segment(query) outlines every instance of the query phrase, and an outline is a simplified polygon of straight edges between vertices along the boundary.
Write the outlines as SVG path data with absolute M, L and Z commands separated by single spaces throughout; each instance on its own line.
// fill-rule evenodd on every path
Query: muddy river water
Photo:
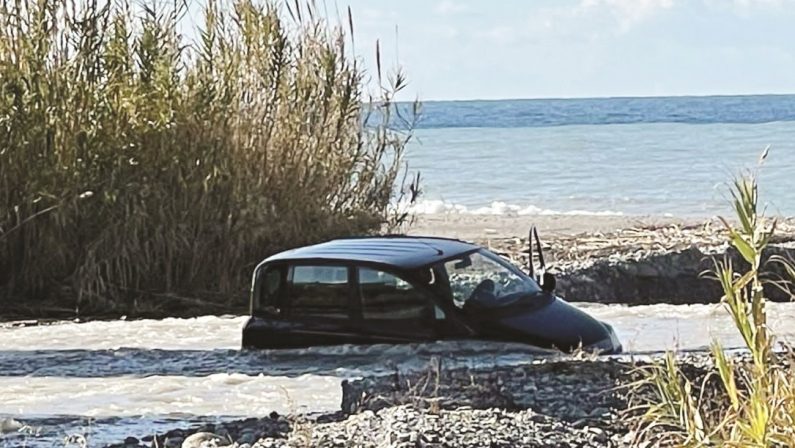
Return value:
M 209 421 L 300 411 L 319 412 L 339 410 L 341 395 L 340 380 L 351 377 L 422 368 L 435 358 L 447 366 L 482 366 L 523 363 L 535 356 L 533 348 L 512 344 L 463 341 L 407 345 L 347 346 L 295 350 L 239 351 L 241 330 L 247 318 L 239 316 L 175 319 L 76 323 L 63 322 L 42 326 L 0 325 L 0 447 L 25 446 L 64 446 L 67 435 L 86 435 L 92 447 L 123 440 L 127 435 L 142 437 L 157 431 Z M 690 350 L 704 349 L 712 339 L 718 339 L 727 347 L 740 347 L 741 341 L 721 305 L 663 305 L 635 306 L 577 304 L 591 314 L 614 325 L 625 348 L 638 355 L 671 349 Z M 795 342 L 795 303 L 769 304 L 769 324 L 782 340 Z

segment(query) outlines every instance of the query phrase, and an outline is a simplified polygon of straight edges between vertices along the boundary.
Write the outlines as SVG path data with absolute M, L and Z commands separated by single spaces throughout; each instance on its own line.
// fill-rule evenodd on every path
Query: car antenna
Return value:
M 533 278 L 534 274 L 533 251 L 533 234 L 536 226 L 531 226 L 528 235 L 528 272 L 530 277 Z
M 545 270 L 545 263 L 543 255 L 543 253 L 540 241 L 537 230 L 534 226 L 533 231 L 536 243 L 538 250 L 538 254 L 540 266 L 541 270 Z

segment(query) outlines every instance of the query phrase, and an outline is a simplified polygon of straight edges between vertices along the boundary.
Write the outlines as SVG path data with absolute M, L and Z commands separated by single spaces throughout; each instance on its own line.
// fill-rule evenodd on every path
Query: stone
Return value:
M 181 448 L 206 448 L 212 446 L 223 446 L 225 444 L 222 438 L 216 434 L 208 432 L 198 432 L 186 437 L 182 443 Z
M 215 433 L 217 427 L 213 424 L 209 423 L 201 426 L 197 428 L 195 432 L 198 433 L 202 432 L 209 433 Z
M 609 440 L 607 436 L 604 431 L 600 428 L 596 427 L 591 427 L 588 429 L 590 433 L 594 434 L 594 435 L 593 439 L 598 442 L 601 443 L 605 443 Z
M 0 434 L 10 433 L 13 432 L 17 432 L 24 427 L 24 424 L 12 418 L 5 418 L 0 420 Z
M 164 444 L 164 448 L 178 448 L 182 447 L 184 439 L 183 437 L 179 436 L 172 436 L 170 437 L 166 437 Z
M 252 444 L 256 442 L 257 438 L 256 434 L 252 431 L 250 431 L 246 430 L 239 435 L 236 441 L 240 444 Z
M 184 438 L 185 437 L 185 433 L 183 430 L 179 429 L 176 429 L 166 432 L 165 436 L 168 437 L 180 437 Z
M 602 407 L 596 407 L 587 414 L 591 417 L 598 417 L 603 416 L 610 413 L 610 410 L 606 408 Z

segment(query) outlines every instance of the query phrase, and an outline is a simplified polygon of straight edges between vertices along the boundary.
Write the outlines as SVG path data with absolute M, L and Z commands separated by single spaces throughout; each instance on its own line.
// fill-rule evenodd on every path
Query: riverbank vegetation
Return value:
M 764 284 L 773 284 L 790 293 L 795 275 L 792 260 L 772 256 L 768 263 L 778 263 L 788 275 L 771 277 L 761 257 L 776 230 L 776 220 L 767 219 L 759 209 L 756 173 L 749 173 L 735 180 L 732 192 L 737 224 L 724 220 L 730 245 L 740 254 L 744 262 L 742 266 L 735 266 L 727 259 L 716 263 L 714 272 L 723 290 L 722 300 L 744 342 L 749 355 L 744 358 L 729 357 L 717 341 L 712 344 L 713 373 L 695 383 L 685 374 L 673 354 L 646 369 L 647 377 L 641 384 L 655 392 L 643 407 L 645 411 L 641 421 L 640 438 L 660 445 L 697 447 L 716 446 L 756 447 L 795 446 L 795 357 L 791 348 L 786 346 L 775 349 L 775 340 L 768 327 Z
M 349 10 L 338 27 L 323 19 L 311 4 L 260 3 L 250 0 L 207 2 L 203 18 L 190 16 L 183 2 L 73 2 L 65 0 L 39 0 L 30 2 L 4 2 L 0 7 L 0 268 L 0 306 L 54 301 L 74 313 L 156 309 L 170 297 L 182 310 L 212 302 L 219 313 L 244 304 L 249 275 L 255 263 L 275 251 L 328 238 L 376 231 L 398 217 L 390 216 L 389 205 L 399 192 L 404 151 L 415 116 L 397 117 L 393 97 L 406 83 L 401 72 L 382 73 L 381 62 L 370 77 L 353 54 L 353 20 Z M 374 97 L 366 88 L 372 79 Z

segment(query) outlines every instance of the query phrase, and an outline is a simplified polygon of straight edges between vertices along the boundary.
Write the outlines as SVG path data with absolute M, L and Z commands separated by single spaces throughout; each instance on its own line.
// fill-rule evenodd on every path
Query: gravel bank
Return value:
M 675 304 L 716 303 L 722 295 L 719 283 L 702 275 L 714 269 L 716 260 L 727 258 L 736 266 L 742 266 L 744 262 L 736 251 L 729 249 L 724 225 L 718 221 L 708 221 L 697 224 L 646 224 L 608 232 L 592 232 L 573 235 L 542 235 L 547 266 L 558 276 L 557 293 L 570 301 L 631 304 L 636 305 L 663 303 Z M 518 266 L 528 266 L 528 243 L 525 237 L 482 239 L 478 241 L 511 260 Z M 795 220 L 782 220 L 777 227 L 776 235 L 764 255 L 765 262 L 775 255 L 795 260 Z M 767 285 L 766 298 L 785 302 L 790 299 L 789 295 L 773 285 Z M 773 275 L 786 278 L 786 272 L 779 263 L 769 263 L 765 266 Z
M 462 369 L 448 370 L 436 363 L 425 371 L 368 378 L 343 383 L 343 411 L 334 414 L 315 416 L 282 416 L 275 414 L 263 419 L 248 419 L 224 424 L 173 430 L 165 434 L 139 440 L 131 438 L 116 447 L 192 447 L 223 445 L 246 448 L 317 446 L 330 447 L 513 447 L 633 447 L 633 434 L 627 419 L 630 405 L 629 386 L 637 377 L 637 363 L 624 359 L 566 359 L 539 360 L 527 365 L 479 370 Z M 688 374 L 695 378 L 704 375 L 710 365 L 706 355 L 689 355 L 686 361 Z

